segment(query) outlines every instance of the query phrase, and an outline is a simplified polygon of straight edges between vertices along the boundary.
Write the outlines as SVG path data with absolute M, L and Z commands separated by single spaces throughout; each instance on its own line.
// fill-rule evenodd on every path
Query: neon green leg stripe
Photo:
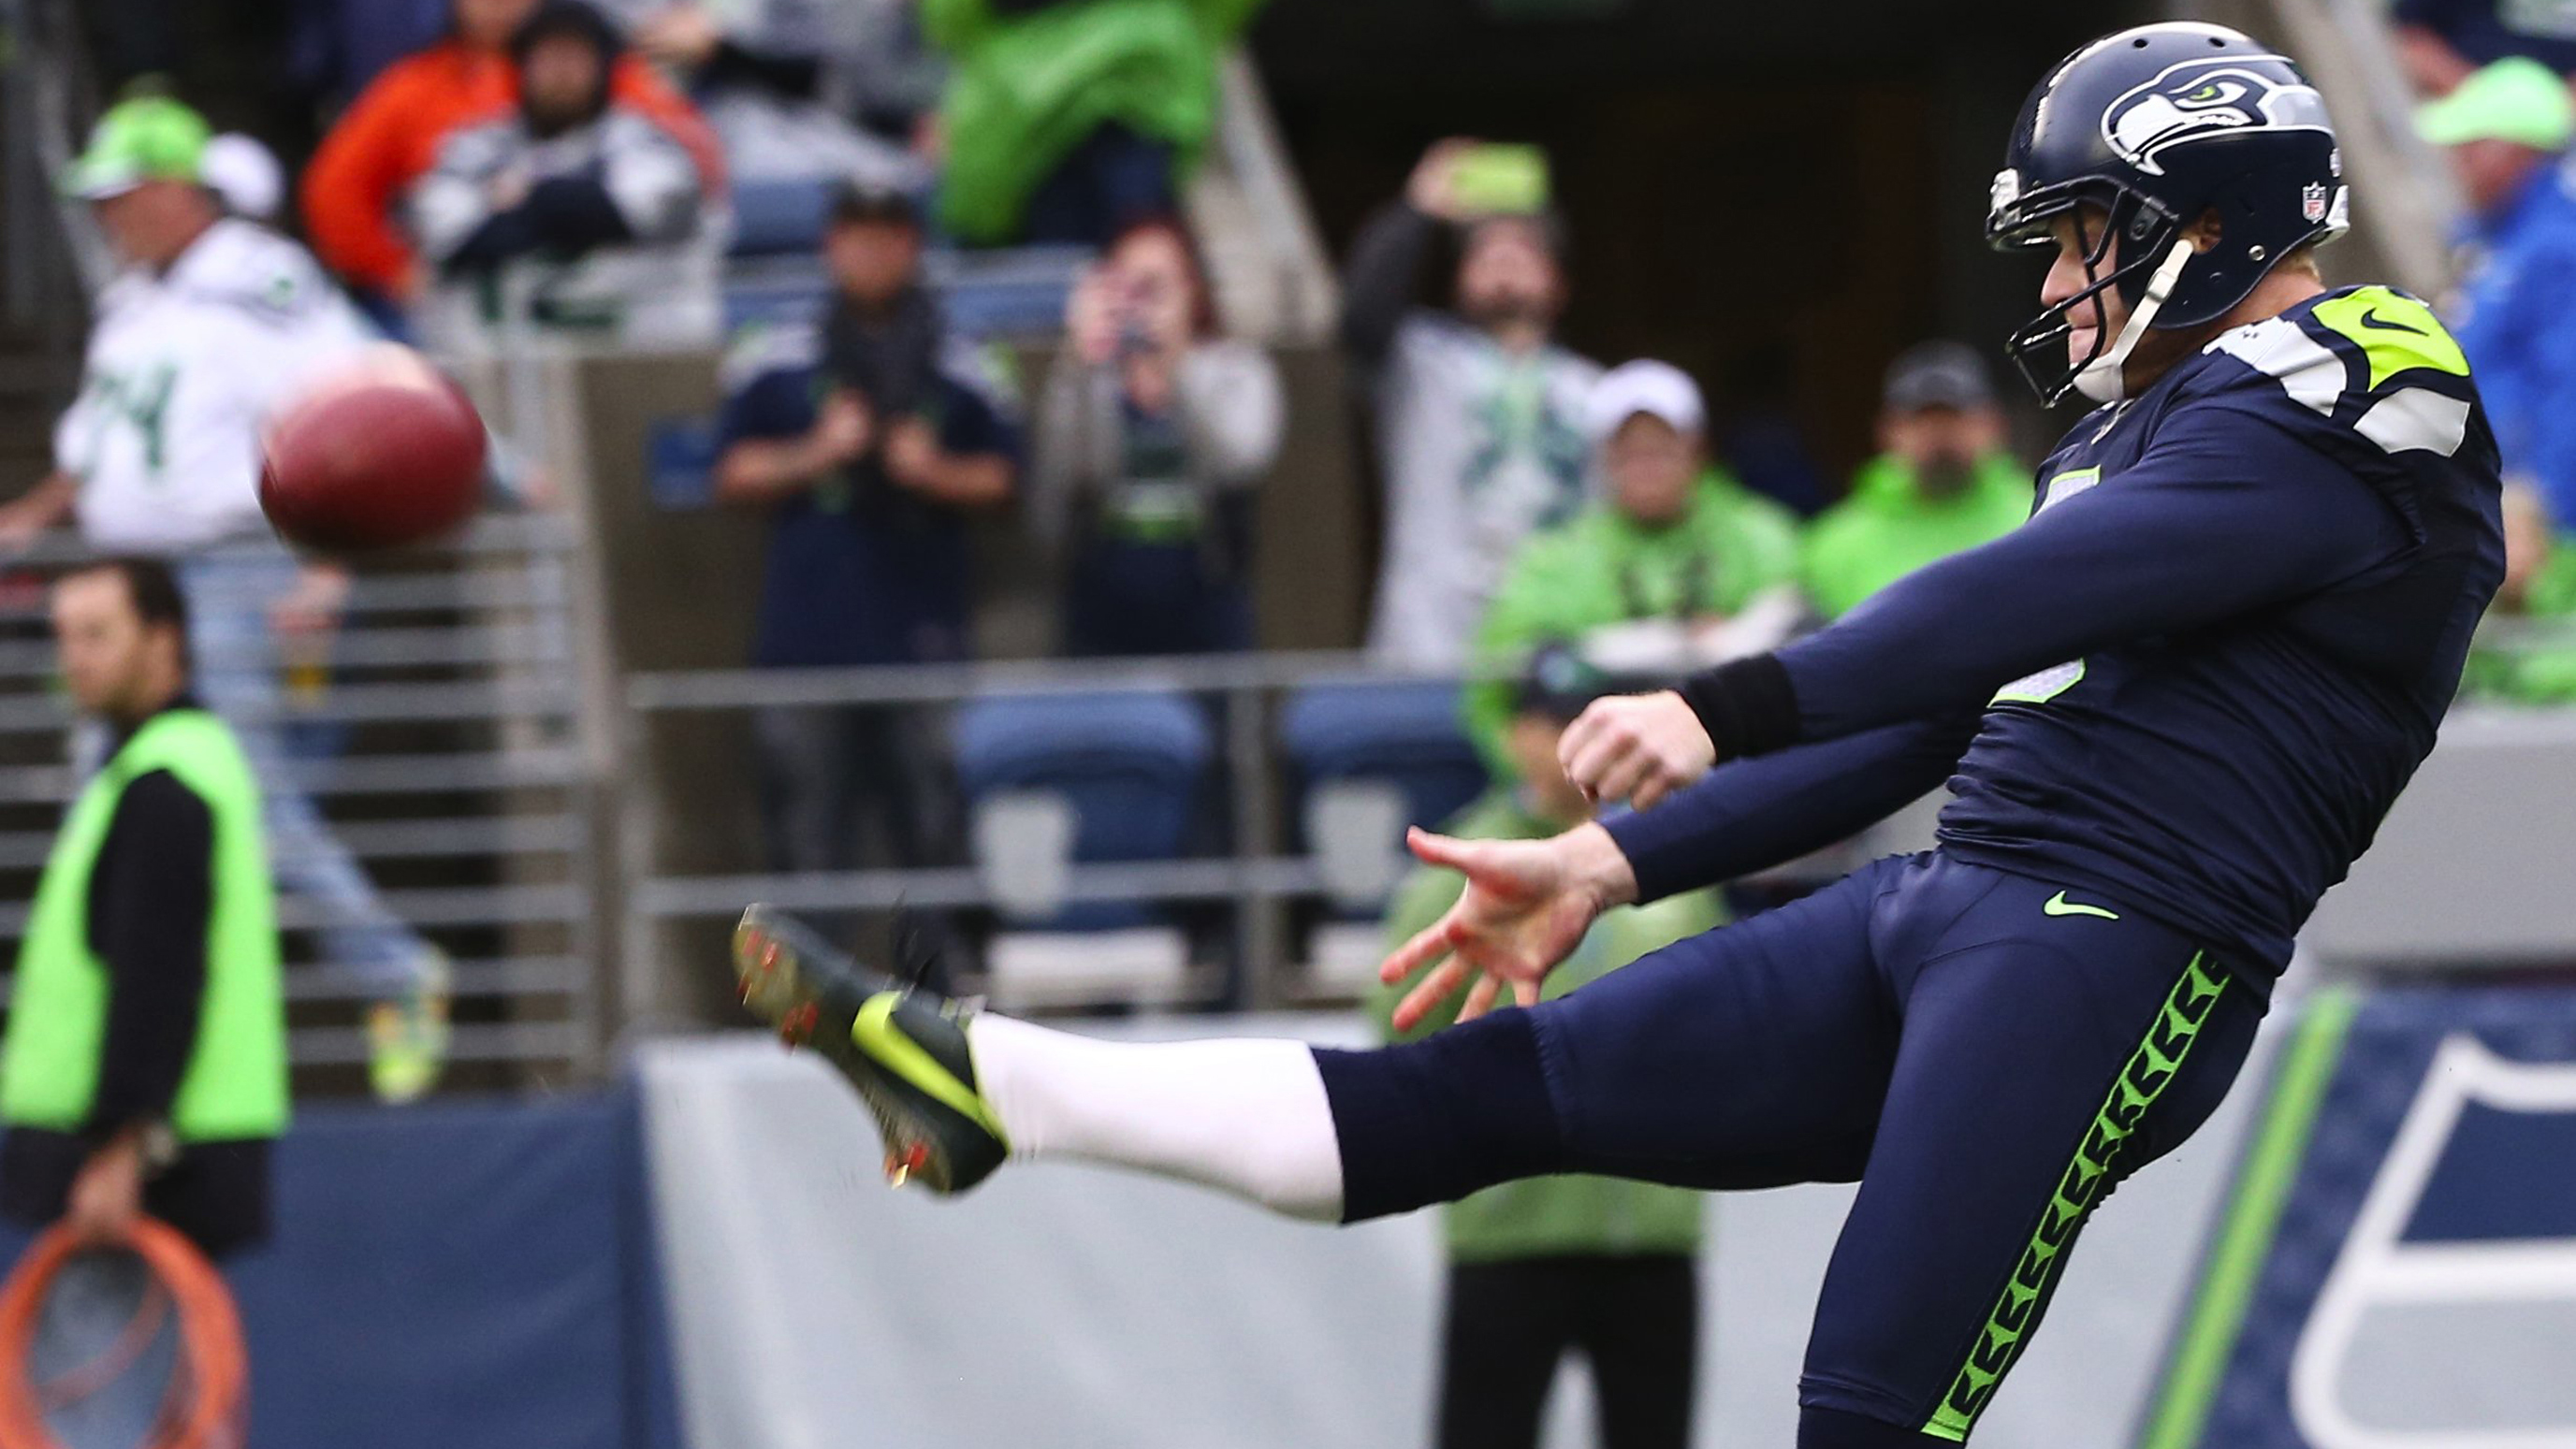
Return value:
M 1922 1433 L 1961 1442 L 2039 1322 L 2043 1301 L 2075 1237 L 2137 1126 L 2178 1072 L 2228 980 L 2205 965 L 2205 956 L 2195 954 L 2159 1012 L 2158 1020 L 2127 1063 L 2095 1117 L 1968 1358 Z
M 914 1041 L 891 1025 L 890 1016 L 901 994 L 887 990 L 867 999 L 855 1016 L 851 1030 L 852 1041 L 881 1066 L 910 1085 L 969 1118 L 1007 1146 L 1007 1137 L 988 1103 Z
M 2271 1245 L 2328 1085 L 2334 1076 L 2360 998 L 2349 990 L 2331 989 L 2311 998 L 2281 1065 L 2262 1123 L 2247 1149 L 2226 1218 L 2207 1261 L 2142 1449 L 2190 1449 L 2199 1442 L 2210 1406 L 2238 1338 L 2243 1317 Z

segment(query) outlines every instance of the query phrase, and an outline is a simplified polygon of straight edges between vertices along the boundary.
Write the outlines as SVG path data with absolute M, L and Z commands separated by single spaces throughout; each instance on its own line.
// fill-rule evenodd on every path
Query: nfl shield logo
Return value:
M 2310 183 L 2302 189 L 2302 212 L 2305 220 L 2313 224 L 2324 220 L 2328 210 L 2328 189 L 2323 183 Z

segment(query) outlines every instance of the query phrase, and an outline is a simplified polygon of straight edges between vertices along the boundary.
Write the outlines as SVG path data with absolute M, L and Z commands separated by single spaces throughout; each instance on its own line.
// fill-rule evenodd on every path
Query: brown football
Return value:
M 355 552 L 403 546 L 433 539 L 457 529 L 476 511 L 485 479 L 487 439 L 483 422 L 460 388 L 408 348 L 385 343 L 320 376 L 274 416 L 265 434 L 259 501 L 278 534 L 297 546 L 325 552 Z

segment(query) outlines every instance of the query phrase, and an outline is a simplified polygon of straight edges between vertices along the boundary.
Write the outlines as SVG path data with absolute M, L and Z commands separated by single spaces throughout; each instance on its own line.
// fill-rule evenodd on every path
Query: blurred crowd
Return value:
M 2576 321 L 2562 301 L 2576 286 L 2576 101 L 2571 101 L 2571 73 L 2576 73 L 2576 7 L 2503 0 L 2397 0 L 2392 11 L 2398 54 L 2421 100 L 2415 121 L 2422 139 L 2445 154 L 2465 203 L 2451 290 L 2436 303 L 2468 354 L 2507 468 L 2508 573 L 2469 664 L 2464 689 L 2469 695 L 2538 704 L 2576 701 L 2576 553 L 2566 541 L 2576 524 Z
M 436 340 L 494 318 L 506 292 L 530 324 L 635 340 L 717 343 L 735 200 L 785 180 L 812 188 L 811 297 L 726 335 L 711 493 L 765 518 L 769 550 L 748 662 L 766 668 L 955 663 L 974 655 L 978 519 L 1009 515 L 1050 568 L 1057 650 L 1074 658 L 1224 654 L 1259 646 L 1260 502 L 1294 423 L 1279 368 L 1258 342 L 1230 334 L 1183 200 L 1216 123 L 1219 60 L 1258 8 L 1252 0 L 421 0 L 420 47 L 368 60 L 396 6 L 309 4 L 293 40 L 315 94 L 339 98 L 296 182 L 244 137 L 173 138 L 199 123 L 158 95 L 127 102 L 100 129 L 133 163 L 219 197 L 232 237 L 293 231 L 381 331 Z M 1698 379 L 1658 359 L 1588 359 L 1563 342 L 1569 234 L 1601 221 L 1560 212 L 1547 156 L 1532 147 L 1457 139 L 1437 143 L 1349 243 L 1338 339 L 1384 520 L 1367 648 L 1391 671 L 1464 679 L 1464 728 L 1498 781 L 1526 775 L 1512 740 L 1533 661 L 1560 652 L 1631 688 L 1762 649 L 1859 606 L 1894 577 L 2016 526 L 2031 494 L 1980 346 L 1927 338 L 1889 362 L 1871 457 L 1837 490 L 1790 430 L 1720 433 Z M 2569 170 L 2576 29 L 2549 6 L 2399 0 L 2396 45 L 2422 95 L 2421 135 L 2451 158 L 2469 206 L 2455 291 L 2442 302 L 2477 370 L 2512 473 L 2513 568 L 2467 685 L 2480 696 L 2540 704 L 2576 697 L 2576 553 L 2557 542 L 2576 514 L 2576 316 L 2557 301 L 2576 280 L 2576 201 Z M 935 729 L 897 710 L 801 708 L 764 713 L 756 725 L 771 864 L 789 870 L 953 860 Z M 930 271 L 944 252 L 1027 246 L 1080 248 L 1085 260 L 1032 374 L 949 318 Z M 14 533 L 70 513 L 69 481 L 0 512 Z M 118 56 L 144 42 L 102 40 L 111 78 L 149 62 Z M 297 583 L 327 607 L 328 579 Z

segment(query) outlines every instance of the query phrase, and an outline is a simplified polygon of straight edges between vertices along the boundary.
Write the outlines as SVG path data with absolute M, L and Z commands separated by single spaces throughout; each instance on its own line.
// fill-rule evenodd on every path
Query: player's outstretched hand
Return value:
M 1608 834 L 1595 824 L 1543 841 L 1479 841 L 1455 839 L 1413 829 L 1406 844 L 1424 862 L 1461 871 L 1468 881 L 1458 901 L 1437 921 L 1393 952 L 1381 966 L 1381 979 L 1388 984 L 1424 972 L 1392 1014 L 1397 1031 L 1409 1030 L 1439 1003 L 1474 979 L 1458 1017 L 1463 1022 L 1485 1013 L 1507 985 L 1523 1006 L 1536 1002 L 1545 975 L 1573 951 L 1594 919 L 1604 910 L 1634 898 L 1634 875 Z
M 1695 713 L 1677 692 L 1665 691 L 1644 695 L 1614 696 L 1596 700 L 1560 735 L 1558 757 L 1569 779 L 1595 801 L 1624 801 L 1642 810 L 1704 775 L 1716 762 L 1716 747 Z

